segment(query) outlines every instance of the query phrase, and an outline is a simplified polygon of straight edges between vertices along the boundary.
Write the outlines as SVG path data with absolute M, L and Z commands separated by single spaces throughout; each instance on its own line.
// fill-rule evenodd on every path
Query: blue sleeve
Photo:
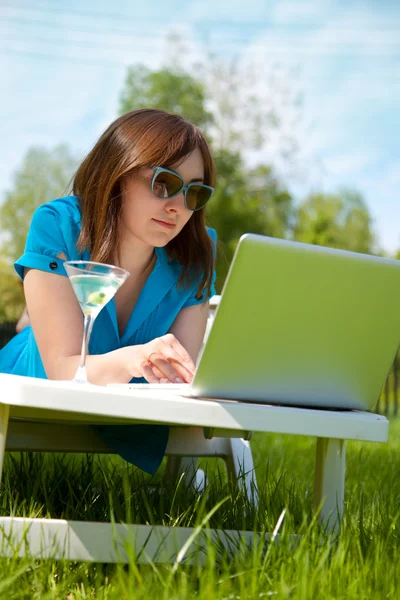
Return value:
M 33 268 L 66 276 L 66 273 L 63 265 L 64 259 L 57 258 L 57 254 L 64 253 L 68 260 L 67 245 L 62 232 L 61 223 L 61 218 L 68 218 L 68 214 L 63 215 L 61 210 L 51 202 L 40 206 L 36 210 L 33 215 L 27 238 L 24 254 L 14 263 L 14 267 L 18 275 L 23 279 L 24 272 L 24 268 Z
M 202 304 L 208 301 L 212 296 L 216 295 L 215 285 L 216 275 L 216 271 L 214 268 L 211 285 L 211 295 L 207 297 L 207 293 L 208 292 L 204 291 L 201 298 L 197 300 L 196 296 L 198 287 L 198 281 L 194 282 L 191 289 L 190 294 L 183 307 L 194 306 L 192 305 Z M 210 228 L 206 228 L 211 238 L 213 245 L 214 251 L 214 255 L 216 258 L 216 249 L 217 235 L 215 230 Z

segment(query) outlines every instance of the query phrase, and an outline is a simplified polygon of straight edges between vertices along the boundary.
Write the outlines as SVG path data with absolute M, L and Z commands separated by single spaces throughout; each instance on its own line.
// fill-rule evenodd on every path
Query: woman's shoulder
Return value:
M 76 196 L 67 196 L 63 197 L 59 197 L 41 205 L 34 211 L 34 218 L 44 218 L 47 216 L 67 218 L 76 223 L 80 223 L 81 217 L 79 198 Z
M 56 199 L 41 205 L 36 209 L 32 217 L 26 241 L 24 253 L 14 264 L 17 274 L 23 279 L 25 268 L 33 268 L 53 272 L 55 262 L 58 267 L 58 256 L 63 253 L 72 260 L 77 254 L 76 244 L 80 231 L 80 220 L 79 199 L 73 195 Z M 60 273 L 64 274 L 60 268 Z

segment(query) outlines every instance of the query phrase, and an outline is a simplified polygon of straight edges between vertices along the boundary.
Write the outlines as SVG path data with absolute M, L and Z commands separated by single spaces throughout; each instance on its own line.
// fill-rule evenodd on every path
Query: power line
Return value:
M 69 62 L 77 64 L 81 66 L 100 66 L 106 68 L 124 67 L 126 68 L 135 64 L 128 61 L 125 63 L 115 60 L 99 60 L 57 54 L 52 54 L 21 50 L 10 48 L 0 48 L 0 54 L 5 55 L 16 56 L 16 57 L 37 59 L 50 62 Z M 360 82 L 373 80 L 384 81 L 389 78 L 391 83 L 400 83 L 400 76 L 394 76 L 390 73 L 383 74 L 379 71 L 374 75 L 371 71 L 357 72 L 352 71 L 351 76 L 353 80 L 355 79 Z M 348 75 L 341 73 L 339 74 L 330 74 L 318 76 L 312 76 L 308 79 L 324 81 L 329 81 L 336 80 L 342 75 L 346 79 Z
M 79 57 L 65 56 L 27 51 L 21 51 L 10 48 L 0 48 L 0 54 L 7 55 L 17 56 L 25 58 L 32 58 L 52 62 L 57 61 L 66 62 L 64 61 L 76 63 L 83 66 L 86 65 L 94 66 L 95 65 L 105 67 L 125 66 L 121 62 L 115 61 L 93 60 L 83 59 Z
M 61 46 L 66 46 L 71 49 L 75 49 L 83 48 L 81 49 L 100 50 L 98 49 L 104 50 L 104 40 L 95 40 L 91 41 L 71 39 L 44 38 L 33 36 L 28 39 L 21 39 L 20 37 L 12 36 L 3 36 L 0 41 L 15 43 L 28 43 L 37 42 L 43 44 L 56 44 L 57 48 Z M 113 44 L 113 46 L 119 49 L 131 52 L 133 48 L 131 47 L 139 40 L 144 40 L 148 43 L 148 38 L 145 36 L 139 36 L 132 39 L 130 44 Z M 143 46 L 141 41 L 141 48 L 148 48 L 148 49 L 162 46 L 165 42 L 165 40 L 158 40 L 157 44 L 149 43 Z M 112 49 L 108 48 L 107 52 L 108 57 Z
M 108 23 L 114 20 L 126 24 L 127 20 L 131 18 L 137 20 L 149 22 L 149 17 L 143 16 L 113 13 L 97 12 L 84 10 L 68 9 L 66 12 L 65 9 L 52 6 L 35 6 L 23 7 L 7 6 L 3 5 L 3 8 L 10 9 L 13 11 L 22 11 L 25 15 L 27 11 L 31 12 L 46 13 L 54 13 L 63 15 L 83 17 L 88 17 L 91 19 L 106 19 Z M 155 18 L 151 18 L 151 21 L 162 22 L 166 20 L 162 18 L 159 19 Z
M 88 27 L 86 23 L 84 28 L 80 27 L 75 24 L 71 26 L 61 22 L 52 20 L 48 21 L 37 18 L 5 16 L 1 14 L 1 22 L 17 25 L 24 25 L 51 28 L 52 32 L 56 28 L 66 29 L 70 33 L 82 33 L 86 35 L 100 33 L 104 35 L 103 31 L 97 27 Z M 217 35 L 233 43 L 240 41 L 247 43 L 250 39 L 255 40 L 254 36 L 250 37 L 248 34 L 236 35 L 221 33 Z M 109 35 L 117 35 L 121 37 L 127 37 L 131 38 L 135 31 L 131 26 L 128 30 L 112 29 L 109 28 L 109 23 L 103 23 L 108 29 Z M 150 26 L 145 35 L 148 37 L 153 37 L 159 35 L 165 35 L 165 28 L 157 28 Z M 379 39 L 375 41 L 368 37 L 368 44 L 374 43 L 377 47 L 382 47 L 382 40 Z M 199 29 L 197 34 L 201 37 L 206 37 L 210 38 L 211 32 L 209 31 L 205 32 Z M 359 39 L 345 41 L 346 45 L 350 43 L 357 47 L 359 44 Z M 395 47 L 400 47 L 400 41 L 395 43 L 389 41 L 385 45 L 391 44 Z M 343 42 L 338 41 L 334 46 L 342 47 Z M 293 39 L 293 33 L 286 42 L 291 43 Z M 363 30 L 366 35 L 373 32 L 374 30 L 369 31 Z M 336 34 L 340 35 L 341 30 L 336 30 Z M 400 26 L 392 32 L 400 31 Z M 143 32 L 143 27 L 140 27 L 138 31 Z M 282 36 L 277 40 L 282 43 Z M 320 46 L 326 45 L 322 40 Z M 301 44 L 304 45 L 304 41 L 301 37 Z M 316 45 L 316 42 L 311 42 Z
M 76 27 L 74 23 L 73 30 L 70 25 L 56 21 L 49 21 L 24 17 L 5 16 L 0 13 L 1 23 L 8 23 L 18 25 L 38 25 L 41 27 L 49 27 L 53 30 L 57 28 L 67 29 L 69 32 L 86 34 L 94 32 L 95 33 L 102 33 L 102 30 L 98 28 L 92 28 L 85 26 L 85 28 Z M 110 30 L 108 26 L 108 30 L 119 35 L 132 35 L 132 29 L 122 31 L 114 29 Z
M 303 44 L 297 45 L 293 41 L 288 43 L 287 48 L 277 47 L 273 48 L 272 52 L 277 52 L 281 53 L 302 52 L 308 53 L 317 51 L 319 52 L 334 53 L 338 55 L 346 55 L 350 54 L 355 55 L 361 54 L 363 56 L 390 56 L 394 50 L 393 55 L 400 55 L 400 44 L 386 47 L 380 45 L 380 50 L 389 50 L 389 52 L 378 52 L 374 50 L 366 52 L 361 46 L 357 47 L 358 52 L 354 52 L 354 49 L 349 49 L 338 44 L 329 45 L 323 44 L 319 45 L 315 44 Z M 43 43 L 54 43 L 58 46 L 63 44 L 72 45 L 77 47 L 98 49 L 98 47 L 104 48 L 105 44 L 104 36 L 95 38 L 90 40 L 73 38 L 66 39 L 58 37 L 40 37 L 33 35 L 28 40 Z M 164 44 L 167 42 L 166 38 L 149 41 L 149 33 L 143 33 L 142 29 L 140 34 L 130 35 L 128 40 L 120 39 L 109 41 L 115 46 L 126 46 L 126 44 L 133 44 L 139 40 L 143 40 L 148 43 L 148 47 L 152 48 L 157 44 Z M 7 41 L 29 41 L 18 36 L 4 37 L 3 35 L 2 40 Z M 222 42 L 226 41 L 228 48 L 232 40 L 222 40 Z M 250 39 L 247 39 L 248 44 L 252 43 Z M 110 37 L 114 37 L 114 33 L 110 33 Z M 127 50 L 131 50 L 131 47 L 126 47 Z M 68 33 L 74 33 L 69 30 Z M 97 46 L 92 44 L 98 44 Z
M 358 46 L 357 48 L 347 48 L 342 45 L 306 45 L 302 44 L 298 45 L 292 42 L 285 47 L 275 47 L 271 48 L 265 45 L 265 50 L 269 52 L 271 56 L 286 54 L 307 55 L 316 53 L 323 54 L 331 54 L 337 56 L 358 56 L 371 58 L 400 57 L 400 44 L 396 46 L 380 46 L 379 51 L 367 49 Z M 105 45 L 105 41 L 104 36 L 89 40 L 84 40 L 73 38 L 67 39 L 46 37 L 30 36 L 29 40 L 16 36 L 1 37 L 3 41 L 16 42 L 21 42 L 32 41 L 47 44 L 66 45 L 69 47 L 91 49 L 93 50 L 104 49 Z M 154 41 L 149 41 L 149 34 L 141 32 L 143 34 L 136 34 L 128 40 L 114 39 L 110 39 L 109 42 L 113 47 L 117 47 L 130 52 L 132 51 L 132 45 L 136 42 L 140 41 L 140 48 L 152 51 L 156 46 L 165 45 L 166 39 L 157 39 Z M 219 50 L 237 49 L 237 45 L 232 44 L 230 40 L 219 40 Z M 250 39 L 247 39 L 248 44 L 252 43 Z M 111 32 L 110 37 L 112 38 L 114 34 Z
M 133 19 L 137 21 L 158 22 L 165 23 L 165 17 L 159 18 L 152 16 L 116 13 L 108 13 L 96 11 L 69 9 L 67 11 L 63 8 L 46 5 L 36 4 L 35 6 L 23 7 L 8 6 L 3 7 L 16 11 L 20 11 L 26 14 L 26 11 L 41 13 L 53 13 L 70 16 L 88 17 L 92 20 L 106 19 L 108 23 L 113 20 L 120 22 L 126 23 L 127 19 Z M 325 23 L 294 23 L 282 25 L 274 23 L 271 19 L 267 20 L 260 18 L 253 20 L 214 19 L 204 18 L 202 19 L 194 19 L 193 23 L 197 24 L 200 23 L 208 25 L 223 26 L 233 28 L 253 27 L 258 29 L 263 28 L 270 27 L 276 30 L 291 30 L 295 29 L 302 30 L 317 29 L 323 27 Z M 400 13 L 397 25 L 393 20 L 378 22 L 374 22 L 372 30 L 378 27 L 380 32 L 386 28 L 391 31 L 400 31 Z M 349 27 L 344 23 L 340 25 L 340 30 L 347 31 L 360 31 L 360 28 Z M 366 30 L 365 24 L 362 24 L 362 31 Z

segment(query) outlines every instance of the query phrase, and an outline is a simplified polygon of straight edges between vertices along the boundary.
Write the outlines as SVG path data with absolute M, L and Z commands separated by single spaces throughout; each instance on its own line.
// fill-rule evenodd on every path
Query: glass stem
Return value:
M 81 352 L 80 363 L 74 378 L 75 381 L 81 383 L 88 383 L 86 368 L 86 359 L 90 336 L 94 320 L 90 314 L 84 314 L 84 321 L 83 336 Z

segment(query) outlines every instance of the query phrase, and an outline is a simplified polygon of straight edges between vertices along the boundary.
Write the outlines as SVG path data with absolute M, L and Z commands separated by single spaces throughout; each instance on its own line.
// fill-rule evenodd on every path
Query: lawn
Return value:
M 349 443 L 346 485 L 346 515 L 340 535 L 336 539 L 325 535 L 313 518 L 311 508 L 313 481 L 314 439 L 265 434 L 254 435 L 252 446 L 260 489 L 260 506 L 256 512 L 227 481 L 222 463 L 210 460 L 201 463 L 207 471 L 209 483 L 205 494 L 201 496 L 163 483 L 161 471 L 154 479 L 144 475 L 117 457 L 100 457 L 27 454 L 6 455 L 2 493 L 0 499 L 2 515 L 57 517 L 140 523 L 194 526 L 199 523 L 220 501 L 221 505 L 208 521 L 211 527 L 272 531 L 282 511 L 286 507 L 279 544 L 261 544 L 252 550 L 222 555 L 210 543 L 205 565 L 103 565 L 21 559 L 0 559 L 0 600 L 101 599 L 182 599 L 186 598 L 226 600 L 263 598 L 328 599 L 400 598 L 399 516 L 400 512 L 400 420 L 391 421 L 389 444 Z M 290 546 L 289 533 L 302 534 L 296 547 Z

